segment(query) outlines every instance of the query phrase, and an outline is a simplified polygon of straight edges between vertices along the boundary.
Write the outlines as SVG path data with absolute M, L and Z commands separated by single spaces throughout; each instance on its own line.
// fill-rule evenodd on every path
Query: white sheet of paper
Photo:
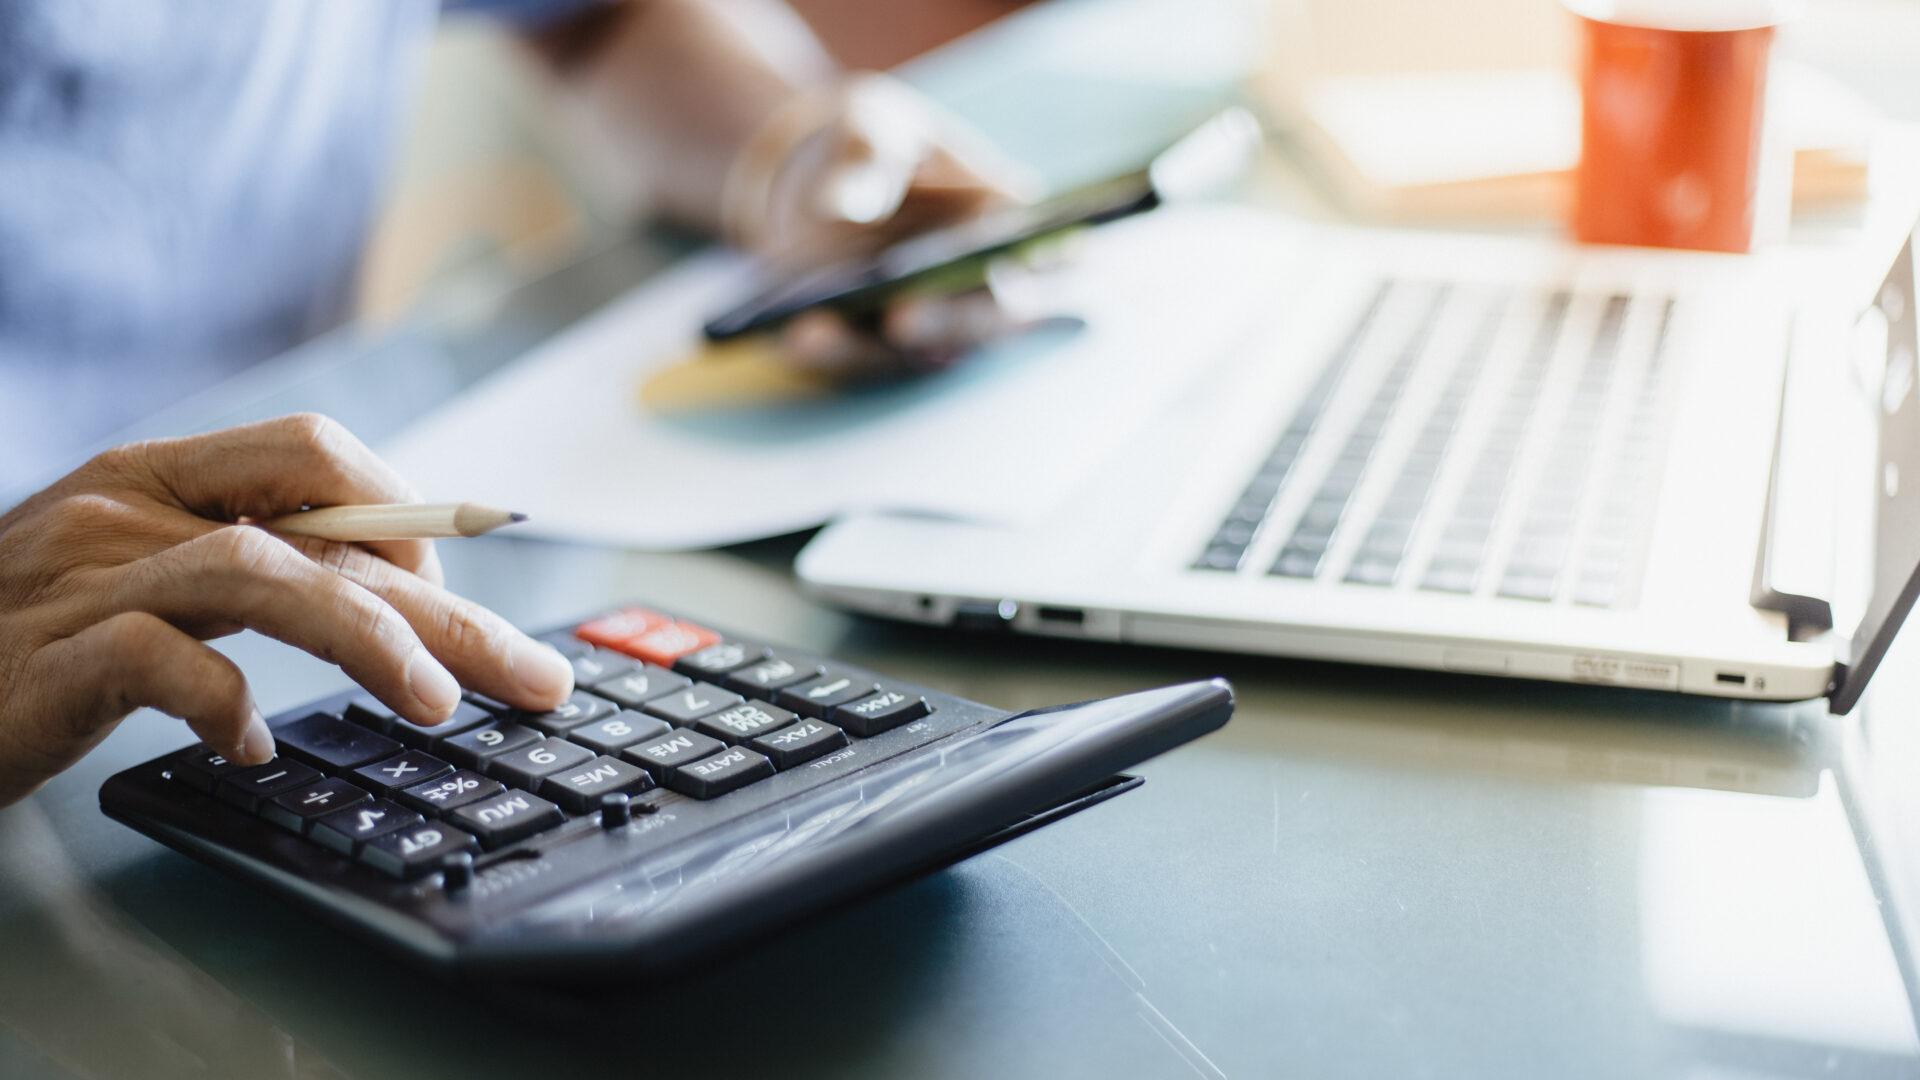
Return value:
M 1076 332 L 1048 330 L 990 350 L 941 375 L 817 402 L 694 416 L 651 415 L 637 404 L 637 387 L 647 373 L 688 354 L 703 318 L 735 300 L 747 285 L 745 264 L 719 254 L 692 260 L 608 306 L 408 429 L 383 451 L 431 499 L 473 499 L 526 512 L 531 519 L 521 532 L 654 550 L 717 545 L 807 528 L 854 509 L 888 509 L 1012 523 L 1042 512 L 1260 315 L 1262 284 L 1276 281 L 1281 245 L 1248 243 L 1248 230 L 1279 230 L 1272 215 L 1225 208 L 1167 208 L 1095 231 L 1064 285 L 1087 324 Z

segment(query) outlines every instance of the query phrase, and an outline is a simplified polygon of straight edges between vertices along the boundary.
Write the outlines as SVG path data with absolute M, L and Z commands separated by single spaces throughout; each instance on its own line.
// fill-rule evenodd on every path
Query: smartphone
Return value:
M 818 306 L 832 307 L 861 326 L 876 317 L 890 297 L 917 286 L 962 288 L 983 280 L 985 263 L 992 258 L 1085 227 L 1140 213 L 1158 206 L 1162 199 L 1146 169 L 1075 189 L 1035 204 L 992 211 L 956 224 L 915 235 L 868 256 L 828 264 L 773 285 L 704 325 L 706 338 L 716 341 L 773 329 L 799 313 Z

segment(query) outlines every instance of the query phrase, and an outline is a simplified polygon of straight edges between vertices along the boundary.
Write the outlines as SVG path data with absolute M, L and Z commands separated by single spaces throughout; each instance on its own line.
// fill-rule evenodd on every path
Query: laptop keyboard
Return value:
M 396 879 L 413 879 L 445 868 L 449 860 L 497 852 L 593 813 L 649 814 L 675 799 L 716 800 L 889 731 L 918 725 L 932 739 L 934 707 L 920 691 L 847 668 L 756 645 L 730 641 L 703 627 L 640 608 L 627 608 L 546 639 L 570 658 L 579 688 L 557 710 L 532 715 L 471 693 L 447 722 L 430 727 L 409 723 L 366 694 L 274 726 L 280 755 L 264 766 L 240 767 L 203 744 L 182 750 L 170 760 L 170 778 Z
M 1504 291 L 1399 280 L 1380 282 L 1314 378 L 1276 439 L 1192 565 L 1197 570 L 1610 608 L 1634 603 L 1665 451 L 1664 428 L 1673 375 L 1665 347 L 1676 304 L 1671 297 L 1606 293 Z

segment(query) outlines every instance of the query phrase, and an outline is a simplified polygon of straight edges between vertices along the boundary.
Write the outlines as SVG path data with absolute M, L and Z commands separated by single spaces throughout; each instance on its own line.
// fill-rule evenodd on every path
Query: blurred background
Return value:
M 1243 98 L 1257 106 L 1275 136 L 1265 193 L 1296 212 L 1379 223 L 1551 228 L 1561 215 L 1559 171 L 1577 149 L 1572 20 L 1557 0 L 1043 0 L 931 0 L 906 5 L 876 0 L 791 0 L 843 64 L 898 71 L 1063 185 L 1129 165 L 1225 100 Z M 552 115 L 539 74 L 498 27 L 478 18 L 442 20 L 363 280 L 361 313 L 379 322 L 445 291 L 515 280 L 609 242 L 629 221 L 629 192 L 611 192 Z M 1906 90 L 1920 37 L 1920 0 L 1814 0 L 1803 17 L 1782 29 L 1777 48 L 1776 110 L 1797 141 L 1795 211 L 1803 218 L 1845 213 L 1865 189 L 1863 127 L 1871 117 L 1920 121 L 1920 100 Z M 967 47 L 939 48 L 973 33 L 1023 36 L 1022 61 L 985 74 L 951 58 Z

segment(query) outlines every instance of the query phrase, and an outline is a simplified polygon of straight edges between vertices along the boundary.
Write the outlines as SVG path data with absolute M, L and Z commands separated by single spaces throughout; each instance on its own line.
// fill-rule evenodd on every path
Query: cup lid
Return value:
M 1563 0 L 1564 6 L 1577 15 L 1599 22 L 1656 29 L 1703 32 L 1748 30 L 1779 25 L 1797 19 L 1804 11 L 1803 0 Z

